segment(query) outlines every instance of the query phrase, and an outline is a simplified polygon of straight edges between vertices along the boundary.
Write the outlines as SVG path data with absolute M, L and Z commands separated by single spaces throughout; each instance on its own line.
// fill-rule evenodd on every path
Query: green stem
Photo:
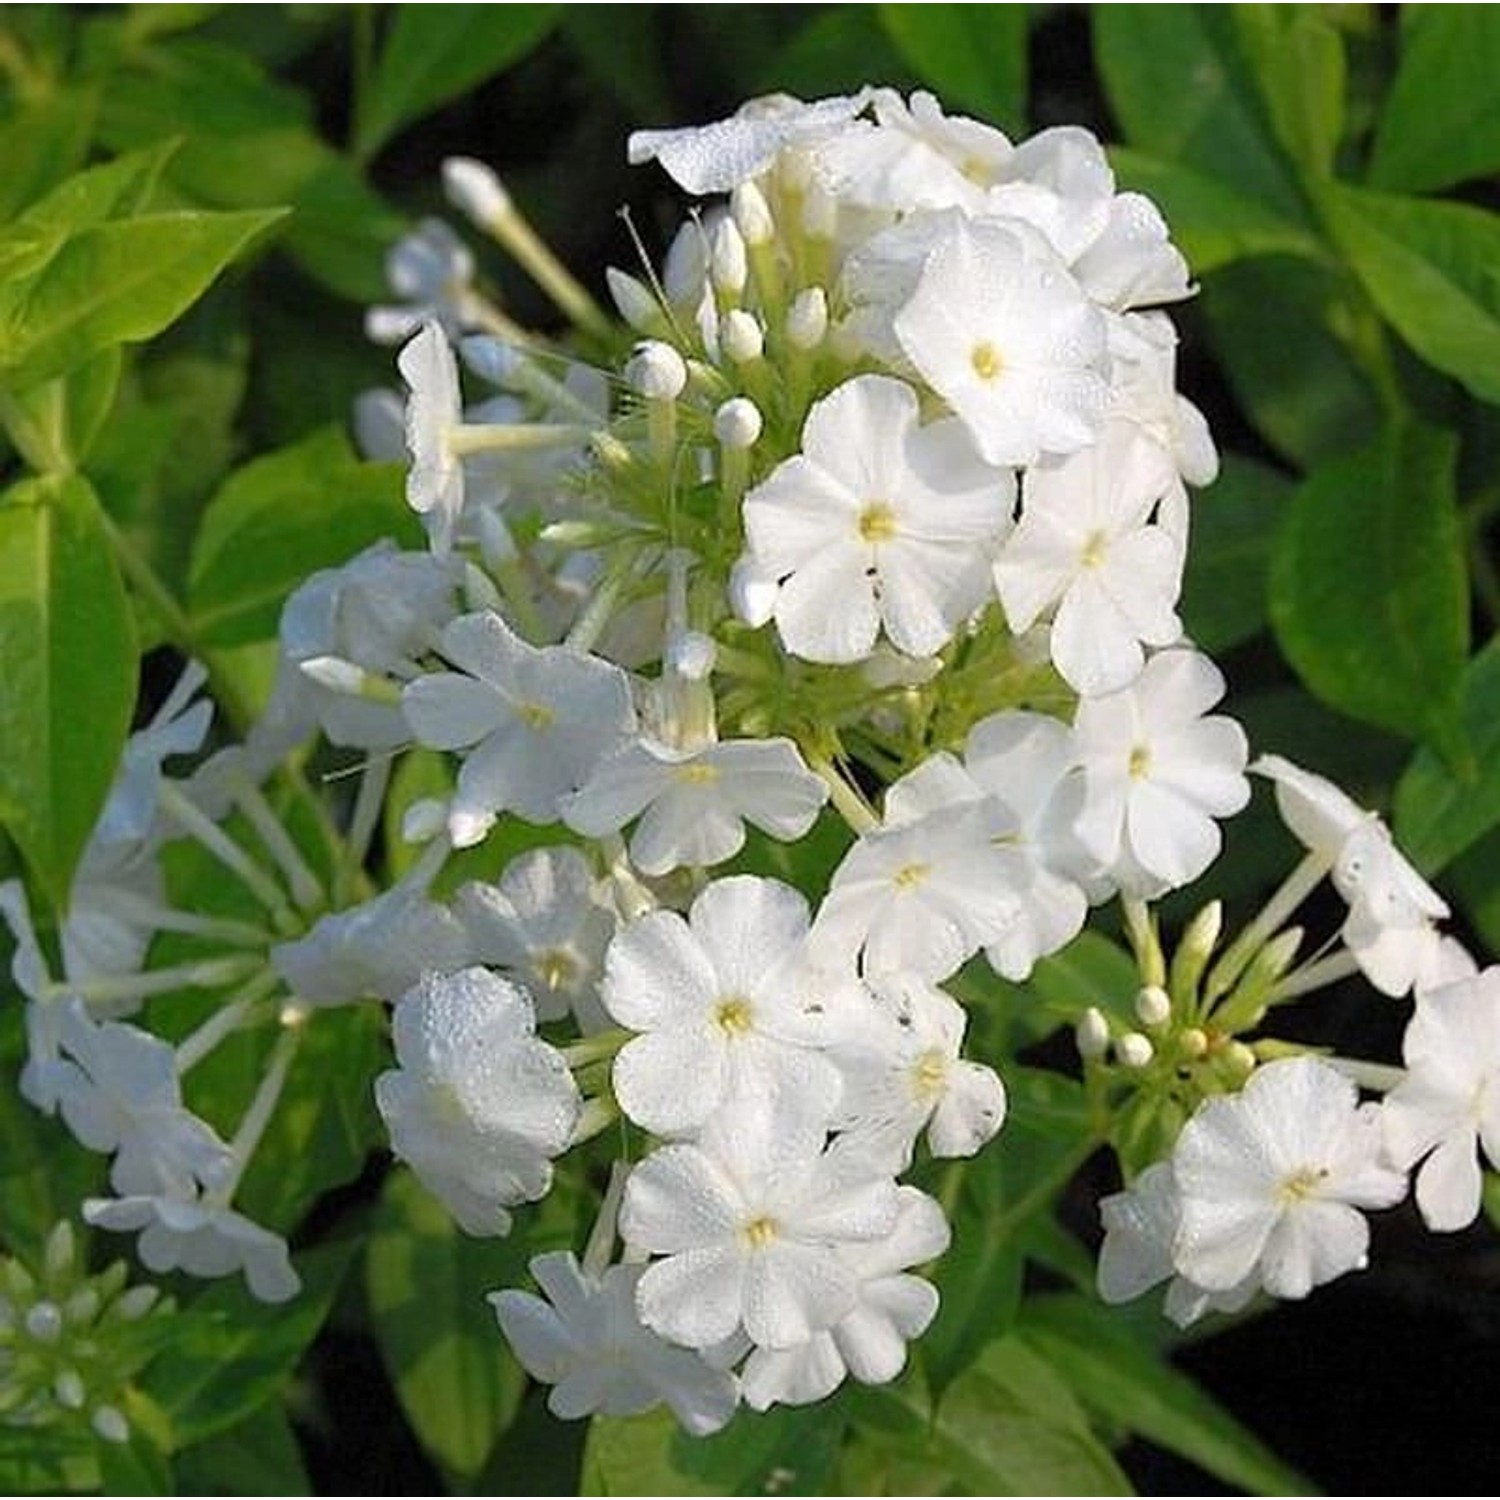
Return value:
M 1103 1132 L 1093 1131 L 1074 1146 L 1058 1163 L 999 1215 L 987 1229 L 987 1235 L 996 1238 L 1002 1238 L 1028 1220 L 1063 1188 L 1088 1159 L 1104 1142 Z

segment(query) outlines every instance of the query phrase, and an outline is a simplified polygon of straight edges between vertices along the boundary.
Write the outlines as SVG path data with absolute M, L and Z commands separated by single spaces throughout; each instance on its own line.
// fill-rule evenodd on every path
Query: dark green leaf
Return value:
M 13 111 L 0 128 L 0 162 L 5 162 L 5 172 L 0 177 L 0 223 L 7 221 L 83 164 L 98 102 L 92 93 L 81 90 L 60 91 Z
M 886 27 L 881 24 L 881 9 L 864 5 L 834 6 L 816 13 L 769 59 L 755 81 L 758 92 L 786 91 L 803 98 L 855 93 L 873 77 L 893 86 L 906 79 L 909 69 Z M 733 22 L 734 12 L 724 13 Z
M 1032 1298 L 1021 1319 L 1021 1336 L 1063 1376 L 1085 1406 L 1104 1419 L 1185 1458 L 1233 1486 L 1258 1494 L 1310 1494 L 1308 1483 L 1287 1466 L 1192 1381 L 1135 1340 L 1112 1309 L 1071 1296 Z
M 1500 640 L 1494 640 L 1467 665 L 1461 689 L 1463 722 L 1473 761 L 1464 774 L 1457 773 L 1427 748 L 1419 750 L 1397 786 L 1394 810 L 1395 832 L 1404 852 L 1428 875 L 1438 872 L 1500 822 Z
M 259 458 L 233 474 L 210 502 L 194 544 L 189 575 L 189 610 L 197 639 L 207 646 L 229 646 L 274 636 L 286 597 L 317 569 L 339 565 L 365 547 L 386 536 L 415 546 L 421 531 L 406 504 L 399 466 L 361 463 L 339 430 L 325 427 L 299 443 Z
M 1240 5 L 1233 12 L 1239 49 L 1256 81 L 1276 140 L 1301 169 L 1317 177 L 1330 176 L 1343 128 L 1345 65 L 1341 36 L 1328 17 L 1302 6 Z
M 16 390 L 63 373 L 108 346 L 150 338 L 176 319 L 243 250 L 282 216 L 280 210 L 240 213 L 166 213 L 98 224 L 70 236 L 39 272 L 0 290 L 0 382 Z
M 0 815 L 54 904 L 65 907 L 73 870 L 113 780 L 135 704 L 137 663 L 131 616 L 96 497 L 85 479 L 75 476 L 25 481 L 0 495 Z
M 313 1491 L 298 1442 L 281 1400 L 273 1399 L 256 1409 L 246 1420 L 208 1440 L 190 1446 L 174 1456 L 173 1467 L 179 1490 L 184 1494 L 279 1495 L 311 1495 Z
M 1306 685 L 1327 703 L 1354 717 L 1436 744 L 1446 756 L 1460 754 L 1457 690 L 1466 657 L 1468 633 L 1467 577 L 1453 483 L 1456 444 L 1450 433 L 1409 423 L 1386 429 L 1371 446 L 1317 470 L 1292 498 L 1276 540 L 1271 575 L 1271 614 L 1279 642 Z
M 1377 128 L 1369 175 L 1371 185 L 1394 190 L 1423 191 L 1442 188 L 1500 170 L 1500 93 L 1493 84 L 1500 73 L 1500 14 L 1482 5 L 1443 5 L 1402 8 L 1400 65 Z
M 920 79 L 940 95 L 947 109 L 967 111 L 1013 132 L 1025 129 L 1027 98 L 1027 6 L 1020 5 L 978 7 L 955 4 L 886 4 L 879 7 L 882 24 L 901 54 Z
M 1377 308 L 1418 355 L 1483 399 L 1500 403 L 1500 286 L 1496 269 L 1500 264 L 1500 216 L 1465 204 L 1427 201 L 1330 184 L 1320 199 L 1331 232 Z
M 558 23 L 564 7 L 556 5 L 457 6 L 406 4 L 397 7 L 367 94 L 361 100 L 354 148 L 362 160 L 374 155 L 400 127 L 428 113 L 503 70 L 530 52 Z

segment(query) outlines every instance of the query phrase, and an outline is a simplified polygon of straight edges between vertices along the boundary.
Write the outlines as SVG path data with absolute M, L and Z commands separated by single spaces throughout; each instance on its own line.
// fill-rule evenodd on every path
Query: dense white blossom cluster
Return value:
M 1368 1210 L 1398 1202 L 1415 1167 L 1418 1207 L 1435 1229 L 1467 1224 L 1479 1210 L 1479 1154 L 1500 1148 L 1500 985 L 1438 931 L 1447 910 L 1369 815 L 1324 780 L 1271 755 L 1252 764 L 1217 667 L 1185 637 L 1177 609 L 1190 531 L 1187 486 L 1211 482 L 1218 463 L 1202 417 L 1176 390 L 1170 305 L 1192 293 L 1188 269 L 1149 199 L 1120 190 L 1092 135 L 1056 128 L 1019 143 L 918 95 L 876 89 L 812 104 L 768 98 L 712 126 L 635 135 L 631 160 L 655 160 L 690 194 L 728 195 L 687 217 L 660 271 L 609 276 L 626 337 L 549 256 L 485 167 L 459 160 L 444 175 L 453 202 L 520 259 L 573 322 L 590 360 L 524 337 L 472 288 L 473 256 L 446 225 L 427 222 L 390 260 L 399 305 L 371 311 L 371 335 L 400 344 L 408 498 L 430 540 L 422 554 L 383 544 L 305 582 L 285 605 L 276 691 L 247 740 L 175 778 L 164 762 L 200 751 L 210 722 L 195 670 L 137 736 L 78 873 L 54 975 L 17 882 L 0 887 L 29 1013 L 24 1095 L 112 1160 L 110 1197 L 84 1206 L 90 1223 L 133 1232 L 151 1269 L 243 1275 L 268 1302 L 298 1290 L 285 1240 L 232 1207 L 307 1032 L 329 1006 L 388 1002 L 394 1063 L 372 1083 L 391 1147 L 471 1235 L 505 1234 L 576 1148 L 617 1164 L 586 1254 L 536 1258 L 537 1295 L 506 1288 L 492 1298 L 503 1332 L 564 1417 L 668 1405 L 694 1434 L 722 1427 L 737 1407 L 817 1401 L 844 1381 L 889 1382 L 939 1309 L 927 1268 L 951 1236 L 944 1208 L 907 1178 L 932 1158 L 975 1156 L 1003 1127 L 1008 1095 L 995 1070 L 962 1054 L 970 1016 L 946 986 L 969 963 L 1019 983 L 1117 897 L 1142 970 L 1136 1029 L 1092 1011 L 1077 1017 L 1086 1081 L 1108 1107 L 1162 1107 L 1159 1149 L 1103 1207 L 1102 1295 L 1116 1301 L 1170 1279 L 1166 1310 L 1181 1322 L 1265 1292 L 1291 1298 L 1365 1261 Z M 1169 970 L 1145 903 L 1197 880 L 1220 853 L 1220 823 L 1250 800 L 1249 769 L 1265 775 L 1307 856 L 1253 924 L 1219 952 L 1217 906 L 1192 924 Z M 1383 1103 L 1358 1101 L 1375 1074 L 1242 1042 L 1274 1006 L 1358 969 L 1385 995 L 1416 994 L 1416 1014 Z M 284 755 L 317 734 L 364 757 L 337 871 L 314 868 L 262 787 Z M 264 1037 L 264 1076 L 228 1141 L 184 1103 L 194 1066 L 238 1030 Z M 449 758 L 447 789 L 401 808 L 406 873 L 380 892 L 357 880 L 390 795 L 392 758 L 412 746 Z M 259 921 L 202 915 L 169 904 L 160 860 L 173 841 L 195 841 L 259 904 Z M 1331 950 L 1297 966 L 1296 908 L 1326 875 L 1350 909 Z M 455 850 L 486 851 L 500 825 L 539 830 L 488 879 L 448 879 Z M 390 456 L 389 404 L 361 406 L 365 446 Z M 177 934 L 196 956 L 151 962 L 159 934 Z

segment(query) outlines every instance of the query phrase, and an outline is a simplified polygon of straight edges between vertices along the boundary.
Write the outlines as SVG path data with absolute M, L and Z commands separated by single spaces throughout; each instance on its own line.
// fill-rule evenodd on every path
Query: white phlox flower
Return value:
M 687 1432 L 700 1437 L 723 1428 L 739 1404 L 735 1378 L 709 1364 L 698 1353 L 668 1342 L 642 1324 L 636 1310 L 636 1291 L 645 1265 L 611 1265 L 596 1276 L 581 1270 L 571 1252 L 553 1252 L 532 1258 L 530 1270 L 547 1300 L 515 1289 L 489 1294 L 501 1328 L 518 1360 L 533 1377 L 549 1385 L 548 1409 L 566 1421 L 596 1414 L 628 1417 L 666 1403 Z
M 208 1196 L 198 1199 L 166 1195 L 133 1194 L 113 1199 L 89 1198 L 83 1202 L 83 1218 L 92 1225 L 117 1232 L 139 1232 L 136 1249 L 142 1264 L 157 1275 L 180 1270 L 197 1277 L 210 1278 L 242 1272 L 254 1297 L 271 1304 L 288 1301 L 301 1290 L 301 1280 L 291 1265 L 286 1240 Z
M 581 1109 L 581 1096 L 561 1053 L 535 1036 L 535 1014 L 528 996 L 516 985 L 478 966 L 449 975 L 427 975 L 396 1004 L 391 1027 L 398 1068 L 382 1073 L 375 1082 L 376 1103 L 390 1133 L 392 1148 L 469 1234 L 507 1234 L 512 1220 L 507 1208 L 543 1197 L 552 1185 L 552 1159 L 568 1146 Z
M 785 1349 L 755 1348 L 750 1354 L 740 1375 L 746 1403 L 760 1411 L 774 1404 L 805 1405 L 831 1394 L 848 1374 L 864 1384 L 886 1384 L 898 1377 L 905 1364 L 907 1343 L 924 1333 L 939 1309 L 938 1292 L 926 1279 L 908 1273 L 910 1269 L 946 1252 L 952 1235 L 940 1204 L 912 1186 L 898 1187 L 897 1219 L 889 1235 L 879 1240 L 843 1246 L 840 1256 L 856 1275 L 856 1300 L 853 1309 L 831 1328 L 814 1334 L 805 1344 Z
M 404 300 L 403 305 L 376 305 L 366 313 L 366 335 L 374 342 L 387 345 L 403 343 L 429 321 L 442 326 L 453 339 L 477 324 L 479 310 L 472 284 L 475 266 L 471 251 L 445 221 L 428 217 L 392 247 L 386 259 L 387 280 L 393 292 Z
M 1240 1093 L 1208 1099 L 1185 1125 L 1171 1157 L 1182 1212 L 1172 1251 L 1176 1271 L 1207 1291 L 1228 1292 L 1253 1274 L 1275 1297 L 1302 1298 L 1319 1285 L 1366 1264 L 1370 1229 L 1361 1210 L 1390 1207 L 1406 1195 L 1406 1177 L 1383 1163 L 1379 1108 L 1359 1105 L 1355 1085 L 1337 1070 L 1309 1056 L 1271 1061 L 1256 1070 Z
M 1009 221 L 962 224 L 927 257 L 914 293 L 894 319 L 894 331 L 911 364 L 966 425 L 983 458 L 994 465 L 1029 465 L 1045 455 L 1068 455 L 1096 441 L 1108 401 L 1106 328 L 1104 320 L 1044 238 L 1025 223 Z
M 1278 809 L 1293 834 L 1328 867 L 1333 884 L 1350 908 L 1340 934 L 1369 981 L 1383 993 L 1396 997 L 1447 978 L 1447 950 L 1436 923 L 1450 915 L 1447 903 L 1427 884 L 1397 848 L 1379 816 L 1360 807 L 1331 782 L 1276 755 L 1262 755 L 1250 767 L 1275 783 Z
M 565 646 L 532 646 L 517 636 L 497 613 L 487 610 L 455 619 L 442 631 L 439 650 L 456 671 L 428 674 L 408 684 L 402 694 L 402 709 L 417 741 L 434 748 L 465 751 L 449 821 L 449 833 L 456 848 L 478 843 L 501 811 L 512 811 L 535 823 L 556 821 L 560 800 L 579 788 L 618 741 L 636 728 L 628 678 L 617 666 Z
M 913 974 L 887 974 L 871 979 L 863 1005 L 845 1005 L 835 1019 L 838 1037 L 829 1054 L 844 1076 L 841 1103 L 834 1119 L 842 1148 L 867 1151 L 873 1159 L 901 1172 L 910 1164 L 914 1141 L 925 1127 L 930 1151 L 937 1157 L 971 1157 L 998 1132 L 1004 1122 L 1007 1100 L 1002 1080 L 988 1067 L 959 1056 L 968 1017 L 961 1006 L 938 987 Z
M 1407 1074 L 1384 1099 L 1381 1113 L 1388 1156 L 1398 1166 L 1408 1169 L 1420 1162 L 1414 1184 L 1416 1203 L 1429 1229 L 1455 1231 L 1471 1224 L 1480 1212 L 1482 1187 L 1480 1147 L 1492 1168 L 1500 1165 L 1500 967 L 1492 966 L 1479 975 L 1417 993 L 1415 1012 L 1405 1032 L 1402 1049 Z
M 1128 423 L 1111 422 L 1097 443 L 1057 464 L 1033 467 L 1024 478 L 1021 519 L 994 565 L 995 584 L 1013 632 L 1028 630 L 1044 613 L 1052 609 L 1051 654 L 1060 674 L 1083 697 L 1095 697 L 1127 687 L 1142 670 L 1145 646 L 1173 645 L 1183 629 L 1174 608 L 1181 589 L 1184 552 L 1172 534 L 1151 519 L 1160 501 L 1181 484 L 1168 453 Z
M 1180 1327 L 1187 1327 L 1209 1311 L 1239 1312 L 1260 1288 L 1255 1272 L 1225 1291 L 1206 1291 L 1175 1271 L 1173 1253 L 1181 1217 L 1181 1204 L 1170 1161 L 1153 1163 L 1136 1180 L 1131 1188 L 1102 1198 L 1098 1207 L 1105 1233 L 1099 1256 L 1097 1282 L 1100 1298 L 1111 1305 L 1130 1301 L 1169 1279 L 1162 1311 Z
M 784 462 L 744 498 L 744 516 L 749 557 L 757 573 L 782 581 L 772 612 L 782 641 L 792 654 L 818 662 L 848 662 L 868 657 L 882 628 L 896 648 L 918 657 L 944 645 L 987 594 L 986 561 L 1009 529 L 1014 479 L 980 461 L 961 424 L 950 419 L 920 427 L 917 393 L 907 384 L 883 375 L 863 375 L 851 379 L 814 405 L 803 428 L 801 453 Z
M 1202 412 L 1176 389 L 1176 364 L 1177 334 L 1169 316 L 1159 311 L 1121 315 L 1110 320 L 1109 329 L 1112 371 L 1110 418 L 1133 422 L 1170 454 L 1184 483 L 1200 487 L 1212 484 L 1219 472 L 1219 455 Z
M 463 462 L 449 440 L 451 432 L 462 424 L 463 410 L 457 362 L 448 340 L 437 322 L 427 322 L 402 349 L 396 364 L 408 390 L 406 413 L 406 441 L 411 460 L 406 489 L 408 503 L 422 518 L 435 553 L 449 552 L 465 500 Z
M 1186 648 L 1154 654 L 1130 688 L 1079 703 L 1073 730 L 1085 784 L 1085 804 L 1075 824 L 1079 838 L 1127 894 L 1149 897 L 1186 884 L 1202 873 L 1219 853 L 1222 840 L 1215 820 L 1239 811 L 1249 799 L 1249 785 L 1243 773 L 1249 753 L 1243 729 L 1232 718 L 1205 714 L 1224 695 L 1224 677 L 1207 657 Z
M 605 950 L 616 928 L 615 916 L 597 892 L 597 882 L 583 853 L 566 845 L 530 850 L 510 862 L 497 884 L 470 882 L 460 889 L 454 907 L 466 930 L 474 961 L 506 968 L 525 983 L 534 1000 L 539 1020 L 557 1020 L 572 1012 L 584 1031 L 597 1031 L 610 1024 L 598 998 Z
M 894 1229 L 901 1199 L 894 1179 L 876 1174 L 858 1154 L 823 1150 L 827 1113 L 804 1090 L 785 1095 L 743 1099 L 708 1122 L 697 1144 L 671 1144 L 652 1152 L 629 1176 L 619 1226 L 627 1245 L 663 1258 L 648 1266 L 637 1288 L 637 1306 L 643 1322 L 667 1339 L 705 1350 L 741 1331 L 757 1348 L 791 1348 L 842 1321 L 858 1304 L 860 1277 L 843 1256 L 843 1247 L 881 1240 Z
M 838 1071 L 814 1049 L 823 1042 L 847 984 L 809 969 L 803 953 L 809 914 L 805 898 L 792 887 L 761 877 L 739 876 L 714 881 L 695 899 L 686 919 L 668 910 L 651 911 L 619 930 L 606 954 L 602 1001 L 614 1021 L 641 1034 L 627 1042 L 614 1061 L 613 1088 L 621 1107 L 632 1120 L 656 1135 L 678 1135 L 696 1130 L 733 1100 L 797 1088 L 833 1107 L 840 1088 Z

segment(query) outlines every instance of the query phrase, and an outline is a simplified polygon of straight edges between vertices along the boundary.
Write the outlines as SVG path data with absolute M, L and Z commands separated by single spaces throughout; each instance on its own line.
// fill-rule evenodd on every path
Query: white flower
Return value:
M 645 1266 L 612 1265 L 596 1276 L 581 1272 L 571 1252 L 553 1252 L 532 1258 L 530 1269 L 547 1300 L 513 1289 L 489 1294 L 500 1326 L 521 1364 L 537 1379 L 552 1386 L 547 1405 L 556 1416 L 569 1420 L 596 1414 L 631 1416 L 666 1402 L 687 1432 L 700 1437 L 724 1427 L 739 1402 L 734 1377 L 712 1367 L 699 1354 L 669 1343 L 642 1325 L 635 1308 L 636 1289 Z
M 866 374 L 846 382 L 813 406 L 802 432 L 803 452 L 785 461 L 744 498 L 744 516 L 749 555 L 757 573 L 783 580 L 772 612 L 787 650 L 810 661 L 847 662 L 868 656 L 882 627 L 896 648 L 918 657 L 938 650 L 986 596 L 986 558 L 1009 528 L 1014 480 L 980 462 L 960 423 L 948 419 L 920 427 L 917 393 L 901 380 Z
M 1040 236 L 1023 224 L 986 222 L 960 226 L 928 256 L 912 297 L 894 318 L 895 334 L 912 364 L 966 425 L 984 459 L 996 465 L 1030 465 L 1044 455 L 1065 455 L 1093 443 L 1100 432 L 1107 399 L 1105 320 Z
M 1492 1166 L 1500 1166 L 1500 967 L 1493 966 L 1480 975 L 1417 993 L 1415 1010 L 1402 1043 L 1407 1075 L 1385 1098 L 1381 1113 L 1388 1153 L 1396 1164 L 1406 1169 L 1421 1161 L 1415 1182 L 1415 1196 L 1424 1221 L 1434 1230 L 1449 1231 L 1467 1227 L 1479 1214 L 1482 1185 L 1479 1146 Z
M 449 441 L 451 431 L 463 421 L 462 400 L 456 358 L 438 322 L 427 322 L 402 350 L 396 363 L 409 392 L 406 413 L 406 441 L 411 460 L 406 489 L 408 503 L 424 520 L 435 553 L 448 552 L 464 505 L 464 474 L 462 461 Z
M 449 819 L 449 832 L 457 848 L 478 843 L 501 811 L 514 811 L 533 823 L 555 822 L 560 799 L 576 791 L 618 740 L 635 728 L 628 678 L 617 666 L 564 646 L 533 647 L 516 635 L 497 613 L 485 611 L 456 618 L 441 632 L 441 652 L 458 671 L 426 675 L 406 685 L 401 707 L 418 741 L 435 748 L 466 750 Z
M 1177 392 L 1175 378 L 1177 334 L 1170 318 L 1163 312 L 1130 313 L 1111 319 L 1109 330 L 1112 365 L 1110 416 L 1134 423 L 1170 453 L 1184 482 L 1198 487 L 1213 483 L 1219 471 L 1219 457 L 1206 421 L 1197 407 Z
M 631 860 L 645 875 L 664 875 L 677 868 L 710 866 L 731 858 L 744 846 L 746 821 L 784 842 L 800 838 L 810 829 L 829 793 L 821 779 L 807 769 L 793 741 L 780 737 L 763 740 L 735 739 L 682 749 L 643 734 L 602 761 L 582 788 L 561 805 L 561 816 L 570 828 L 597 838 L 640 818 L 629 840 Z
M 1079 703 L 1074 728 L 1086 789 L 1086 802 L 1075 826 L 1081 841 L 1127 893 L 1148 897 L 1186 884 L 1202 873 L 1218 854 L 1222 839 L 1214 819 L 1236 812 L 1248 802 L 1250 788 L 1243 774 L 1249 752 L 1243 731 L 1235 721 L 1223 716 L 1203 717 L 1225 692 L 1222 675 L 1208 658 L 1192 650 L 1174 649 L 1153 656 L 1131 688 Z
M 376 1103 L 391 1135 L 392 1147 L 471 1235 L 505 1234 L 510 1226 L 509 1206 L 543 1197 L 551 1185 L 551 1160 L 568 1146 L 581 1109 L 580 1095 L 561 1053 L 535 1037 L 535 1015 L 525 991 L 482 968 L 472 967 L 449 976 L 429 975 L 398 1001 L 391 1024 L 398 1068 L 381 1074 L 375 1083 Z
M 1108 423 L 1099 442 L 1057 465 L 1032 468 L 1024 479 L 1022 518 L 994 565 L 995 583 L 1010 626 L 1017 634 L 1030 628 L 1045 611 L 1055 606 L 1050 639 L 1052 658 L 1062 676 L 1081 696 L 1094 697 L 1126 687 L 1139 673 L 1145 660 L 1142 645 L 1168 646 L 1178 639 L 1182 628 L 1174 607 L 1180 592 L 1184 554 L 1174 537 L 1150 519 L 1159 501 L 1181 485 L 1168 453 L 1127 423 Z
M 472 881 L 459 891 L 455 906 L 468 935 L 475 960 L 510 969 L 526 982 L 541 1020 L 557 1020 L 572 1011 L 585 1030 L 596 1031 L 609 1024 L 597 997 L 605 950 L 616 926 L 613 914 L 596 895 L 595 880 L 582 852 L 564 845 L 527 851 L 509 863 L 496 886 Z
M 135 1194 L 115 1199 L 85 1199 L 82 1216 L 90 1224 L 117 1232 L 142 1231 L 136 1245 L 140 1261 L 158 1275 L 177 1270 L 206 1279 L 242 1271 L 252 1294 L 263 1302 L 280 1304 L 298 1293 L 302 1283 L 291 1265 L 285 1240 L 228 1207 L 207 1197 L 196 1201 L 172 1196 Z
M 1354 1083 L 1329 1066 L 1308 1056 L 1274 1061 L 1259 1067 L 1239 1094 L 1209 1099 L 1184 1126 L 1171 1160 L 1181 1203 L 1181 1217 L 1172 1252 L 1177 1272 L 1208 1291 L 1229 1291 L 1255 1272 L 1266 1290 L 1279 1297 L 1301 1298 L 1314 1287 L 1366 1264 L 1369 1230 L 1361 1209 L 1386 1208 L 1405 1196 L 1405 1176 L 1382 1164 L 1379 1115 L 1375 1106 L 1359 1107 Z
M 805 971 L 802 947 L 808 925 L 807 902 L 796 889 L 773 880 L 743 875 L 713 882 L 694 901 L 687 920 L 668 910 L 651 911 L 618 932 L 607 953 L 602 999 L 615 1021 L 641 1033 L 623 1047 L 614 1062 L 613 1086 L 622 1109 L 640 1126 L 660 1136 L 696 1130 L 732 1097 L 774 1092 L 784 1084 L 813 1092 L 831 1107 L 840 1086 L 834 1066 L 806 1048 L 816 1044 L 824 1018 L 826 986 Z
M 436 321 L 454 338 L 475 324 L 479 310 L 472 286 L 474 263 L 472 253 L 445 221 L 428 217 L 393 245 L 386 259 L 387 281 L 394 293 L 405 300 L 406 306 L 378 305 L 367 310 L 366 334 L 373 341 L 390 346 L 407 340 L 425 324 Z

